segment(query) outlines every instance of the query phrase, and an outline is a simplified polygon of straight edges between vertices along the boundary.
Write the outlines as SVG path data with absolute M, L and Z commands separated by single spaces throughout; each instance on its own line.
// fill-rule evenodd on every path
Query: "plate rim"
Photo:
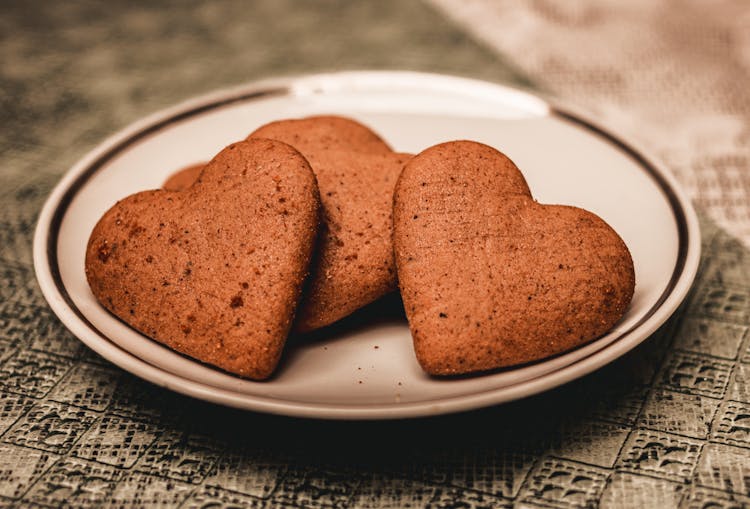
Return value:
M 159 386 L 196 398 L 242 409 L 299 417 L 334 419 L 387 419 L 428 416 L 463 411 L 506 402 L 539 393 L 585 375 L 614 360 L 644 341 L 675 312 L 691 287 L 700 261 L 700 228 L 695 210 L 673 175 L 662 163 L 626 137 L 592 119 L 590 115 L 561 101 L 505 85 L 452 75 L 406 71 L 367 70 L 308 74 L 260 80 L 200 95 L 146 116 L 121 129 L 98 144 L 68 169 L 49 195 L 38 217 L 33 244 L 33 258 L 36 277 L 43 294 L 54 313 L 78 339 L 109 361 L 137 376 Z M 331 82 L 375 79 L 386 80 L 395 76 L 401 79 L 448 80 L 469 86 L 492 87 L 537 106 L 543 103 L 549 116 L 556 116 L 587 130 L 614 145 L 631 158 L 653 179 L 669 204 L 678 229 L 678 253 L 672 276 L 661 296 L 641 319 L 611 342 L 580 359 L 549 373 L 511 385 L 437 400 L 403 403 L 353 405 L 349 404 L 308 403 L 246 394 L 212 386 L 168 372 L 127 351 L 95 328 L 75 305 L 63 284 L 57 263 L 58 232 L 67 208 L 81 185 L 102 166 L 129 144 L 158 130 L 168 124 L 200 113 L 240 102 L 292 93 L 294 84 L 309 81 Z

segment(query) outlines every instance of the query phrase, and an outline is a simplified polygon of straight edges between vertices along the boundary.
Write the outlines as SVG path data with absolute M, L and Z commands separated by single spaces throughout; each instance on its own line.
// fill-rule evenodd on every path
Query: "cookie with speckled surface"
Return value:
M 368 128 L 353 120 L 334 116 L 320 116 L 301 119 L 283 120 L 264 125 L 249 136 L 275 139 L 288 143 L 298 149 L 309 161 L 316 175 L 320 191 L 323 213 L 322 229 L 310 280 L 299 309 L 295 329 L 301 332 L 311 331 L 335 322 L 397 288 L 391 236 L 393 189 L 403 166 L 412 156 L 393 152 L 385 142 Z
M 172 191 L 181 191 L 191 186 L 198 178 L 202 169 L 206 166 L 205 162 L 188 166 L 171 174 L 162 186 L 162 189 Z
M 511 160 L 495 149 L 475 142 L 458 141 L 435 145 L 416 156 L 406 165 L 395 188 L 393 237 L 399 284 L 419 363 L 430 374 L 451 375 L 475 372 L 531 362 L 570 350 L 603 335 L 625 314 L 634 292 L 635 279 L 633 263 L 628 248 L 616 232 L 595 214 L 572 206 L 538 204 L 533 198 L 523 176 Z
M 315 178 L 306 159 L 293 148 L 277 141 L 258 139 L 231 144 L 206 165 L 197 182 L 181 193 L 159 190 L 136 193 L 117 203 L 101 218 L 91 234 L 86 253 L 86 275 L 92 291 L 101 304 L 131 326 L 175 350 L 238 375 L 259 380 L 270 376 L 279 362 L 309 268 L 319 223 L 319 196 Z
M 359 122 L 347 117 L 328 115 L 321 115 L 303 118 L 279 120 L 265 124 L 252 133 L 250 137 L 263 137 L 283 141 L 295 147 L 304 155 L 318 153 L 322 151 L 331 152 L 343 151 L 348 152 L 361 152 L 371 154 L 389 154 L 393 152 L 392 148 L 377 134 L 368 127 Z

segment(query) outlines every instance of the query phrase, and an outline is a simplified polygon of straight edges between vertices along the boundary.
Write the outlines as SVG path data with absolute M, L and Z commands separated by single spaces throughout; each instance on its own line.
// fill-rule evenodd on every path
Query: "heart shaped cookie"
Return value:
M 400 287 L 419 363 L 429 374 L 446 375 L 468 373 L 531 362 L 572 349 L 605 333 L 623 316 L 632 298 L 635 280 L 633 263 L 628 249 L 617 233 L 598 216 L 577 207 L 539 204 L 533 199 L 523 176 L 513 162 L 497 150 L 475 142 L 459 141 L 433 146 L 413 158 L 404 168 L 394 194 L 394 245 Z
M 260 380 L 269 377 L 278 363 L 308 271 L 319 223 L 319 196 L 315 178 L 306 159 L 295 149 L 278 141 L 258 139 L 231 144 L 208 163 L 195 184 L 181 192 L 159 190 L 136 193 L 117 203 L 102 217 L 91 234 L 86 253 L 86 277 L 95 296 L 110 311 L 136 329 L 178 351 L 241 376 Z
M 391 236 L 393 189 L 403 166 L 412 156 L 393 152 L 387 144 L 366 127 L 351 119 L 332 116 L 320 116 L 307 118 L 277 121 L 263 126 L 251 134 L 249 139 L 260 137 L 274 139 L 288 143 L 296 148 L 308 159 L 316 176 L 320 191 L 323 213 L 322 231 L 311 273 L 311 278 L 299 308 L 295 329 L 300 332 L 310 331 L 333 323 L 397 288 Z
M 361 152 L 371 154 L 388 154 L 393 153 L 391 147 L 374 132 L 366 126 L 350 118 L 332 115 L 320 115 L 303 118 L 287 119 L 267 123 L 251 133 L 249 137 L 264 137 L 286 142 L 299 150 L 303 155 L 307 153 L 334 152 L 340 151 L 351 152 Z

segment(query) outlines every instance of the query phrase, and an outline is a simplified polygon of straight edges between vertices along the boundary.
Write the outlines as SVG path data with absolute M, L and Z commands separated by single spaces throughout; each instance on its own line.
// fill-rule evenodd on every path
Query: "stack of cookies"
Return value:
M 603 335 L 624 315 L 634 292 L 634 270 L 630 253 L 618 234 L 596 215 L 575 207 L 536 203 L 521 172 L 503 153 L 473 141 L 454 141 L 430 147 L 416 156 L 394 152 L 376 133 L 354 120 L 330 115 L 271 122 L 224 149 L 208 163 L 191 166 L 170 177 L 162 190 L 145 191 L 124 198 L 103 215 L 90 236 L 86 257 L 86 277 L 95 296 L 104 307 L 137 330 L 179 352 L 232 373 L 255 380 L 268 379 L 278 364 L 289 333 L 304 333 L 328 326 L 392 291 L 400 289 L 420 366 L 431 375 L 451 375 L 472 373 L 531 362 L 570 350 Z

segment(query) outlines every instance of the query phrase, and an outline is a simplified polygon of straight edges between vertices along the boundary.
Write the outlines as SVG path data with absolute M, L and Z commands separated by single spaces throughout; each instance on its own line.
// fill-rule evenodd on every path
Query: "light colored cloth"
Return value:
M 676 2 L 665 0 L 582 0 L 568 1 L 534 0 L 504 1 L 482 0 L 429 0 L 436 6 L 519 67 L 538 86 L 592 111 L 607 124 L 637 141 L 668 164 L 699 207 L 728 231 L 750 246 L 750 4 L 745 0 L 695 1 Z

